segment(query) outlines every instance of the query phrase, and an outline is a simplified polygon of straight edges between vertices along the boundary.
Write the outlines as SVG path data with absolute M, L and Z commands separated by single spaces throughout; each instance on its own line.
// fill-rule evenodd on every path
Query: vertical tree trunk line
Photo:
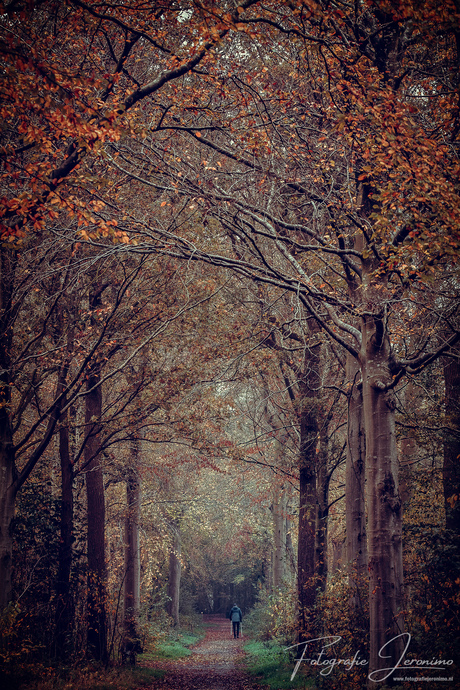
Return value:
M 12 559 L 13 537 L 13 524 L 15 509 L 16 490 L 14 484 L 14 455 L 12 458 L 12 443 L 7 440 L 10 433 L 9 416 L 0 412 L 0 432 L 1 436 L 0 461 L 1 482 L 3 483 L 0 505 L 0 574 L 1 580 L 0 593 L 0 608 L 2 612 L 12 600 Z
M 365 496 L 365 436 L 363 422 L 363 409 L 361 373 L 357 361 L 347 354 L 347 381 L 350 387 L 348 393 L 346 477 L 345 499 L 346 505 L 345 511 L 346 529 L 346 562 L 349 580 L 350 594 L 350 614 L 352 618 L 361 613 L 362 607 L 362 600 L 360 596 L 360 586 L 367 575 L 367 546 Z
M 97 359 L 88 366 L 85 400 L 85 435 L 84 458 L 86 477 L 87 519 L 87 556 L 88 578 L 87 613 L 88 618 L 87 633 L 87 653 L 89 657 L 106 663 L 108 658 L 107 635 L 106 590 L 105 515 L 105 495 L 100 441 L 102 408 L 101 364 Z M 91 312 L 100 306 L 103 289 L 96 281 L 96 286 L 89 296 L 89 307 Z
M 319 590 L 324 591 L 326 586 L 328 571 L 328 559 L 327 555 L 328 535 L 329 501 L 328 449 L 328 440 L 327 425 L 322 414 L 320 414 L 319 447 L 317 454 L 316 485 L 316 509 L 315 532 L 315 564 L 316 586 Z
M 180 583 L 181 579 L 181 562 L 180 558 L 181 554 L 180 518 L 171 521 L 172 544 L 170 548 L 169 559 L 169 569 L 168 588 L 167 592 L 168 596 L 167 612 L 172 617 L 175 628 L 179 626 Z
M 11 414 L 10 357 L 12 337 L 11 321 L 12 317 L 12 295 L 15 266 L 15 260 L 14 253 L 8 248 L 0 247 L 0 493 L 0 615 L 12 599 L 12 565 L 14 509 L 17 490 L 15 483 L 16 478 L 15 457 L 11 424 Z
M 140 551 L 139 534 L 141 499 L 141 486 L 138 468 L 140 460 L 140 443 L 139 439 L 134 439 L 131 445 L 131 466 L 127 469 L 126 488 L 126 499 L 127 505 L 126 510 L 124 536 L 124 599 L 123 622 L 123 648 L 125 657 L 129 659 L 131 664 L 135 663 L 136 656 L 141 650 L 139 631 L 140 597 Z
M 69 410 L 63 411 L 67 398 L 63 395 L 59 407 L 59 414 L 60 424 L 58 432 L 58 442 L 61 477 L 60 536 L 58 558 L 58 569 L 56 587 L 57 603 L 56 601 L 55 624 L 56 656 L 64 661 L 73 651 L 73 637 L 75 609 L 71 591 L 71 577 L 73 554 L 72 554 L 74 530 L 74 502 L 73 493 L 74 471 L 71 452 L 70 435 L 70 417 Z M 65 393 L 74 344 L 74 328 L 71 318 L 66 320 L 66 308 L 61 306 L 58 310 L 57 320 L 61 326 L 68 321 L 68 329 L 66 335 L 66 342 L 67 356 L 59 375 L 58 396 Z
M 319 449 L 320 416 L 319 397 L 321 378 L 320 345 L 310 347 L 305 366 L 306 370 L 303 380 L 299 381 L 300 397 L 300 446 L 299 469 L 299 511 L 298 534 L 298 575 L 299 623 L 299 642 L 305 641 L 313 627 L 313 613 L 316 597 L 316 577 L 315 538 L 317 515 L 317 468 Z
M 366 489 L 368 520 L 369 615 L 370 619 L 370 671 L 395 666 L 400 658 L 403 648 L 403 640 L 399 636 L 404 630 L 403 605 L 402 530 L 402 509 L 398 486 L 398 469 L 395 426 L 395 400 L 392 392 L 384 389 L 392 382 L 389 342 L 381 321 L 374 316 L 363 320 L 362 335 L 361 368 L 363 380 L 363 413 L 366 443 Z
M 97 365 L 92 368 L 88 377 L 87 386 L 85 415 L 86 435 L 84 452 L 86 471 L 87 519 L 88 598 L 88 622 L 87 649 L 89 657 L 105 662 L 107 661 L 106 579 L 105 544 L 105 504 L 103 474 L 100 453 L 100 423 L 102 411 L 102 390 L 100 384 L 100 372 Z
M 286 570 L 286 519 L 285 515 L 286 511 L 286 495 L 283 488 L 276 484 L 273 491 L 273 507 L 272 511 L 274 544 L 273 549 L 273 578 L 272 576 L 273 589 L 277 589 L 283 586 L 285 582 Z
M 74 621 L 74 609 L 71 592 L 72 546 L 73 541 L 74 519 L 73 483 L 74 477 L 70 446 L 69 416 L 66 412 L 61 419 L 61 425 L 59 431 L 59 451 L 61 474 L 60 537 L 58 559 L 58 573 L 56 587 L 57 600 L 55 617 L 56 623 L 55 635 L 56 639 L 56 653 L 59 658 L 66 659 L 72 650 L 72 636 Z

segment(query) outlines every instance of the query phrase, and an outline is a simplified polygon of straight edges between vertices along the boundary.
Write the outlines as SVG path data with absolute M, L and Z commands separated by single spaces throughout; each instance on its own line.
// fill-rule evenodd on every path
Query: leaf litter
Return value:
M 242 648 L 242 639 L 234 639 L 231 633 L 231 626 L 230 621 L 224 618 L 215 616 L 204 616 L 207 626 L 206 637 L 193 647 L 191 656 L 172 661 L 160 660 L 143 664 L 149 667 L 166 671 L 162 679 L 156 679 L 150 686 L 151 690 L 261 690 L 261 686 L 253 682 L 244 671 L 243 664 L 245 654 Z

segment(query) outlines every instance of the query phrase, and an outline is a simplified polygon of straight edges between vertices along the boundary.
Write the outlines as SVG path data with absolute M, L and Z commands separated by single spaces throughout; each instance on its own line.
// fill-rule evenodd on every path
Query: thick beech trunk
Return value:
M 456 535 L 460 536 L 460 359 L 445 357 L 443 363 L 445 386 L 445 410 L 447 424 L 450 430 L 445 434 L 444 445 L 443 480 L 446 522 L 446 528 L 453 531 Z
M 131 664 L 135 664 L 136 654 L 141 652 L 139 633 L 140 587 L 140 565 L 139 532 L 141 493 L 140 481 L 137 469 L 137 460 L 138 448 L 136 444 L 133 449 L 133 467 L 128 468 L 126 487 L 127 510 L 125 520 L 125 549 L 124 553 L 125 563 L 123 627 L 124 631 L 123 650 L 125 657 Z
M 299 498 L 300 504 L 299 508 L 298 561 L 298 586 L 299 608 L 299 643 L 308 637 L 309 621 L 315 601 L 315 564 L 314 560 L 315 548 L 315 535 L 316 513 L 315 507 L 316 495 L 314 464 L 315 457 L 316 437 L 314 426 L 310 425 L 303 436 L 304 442 L 302 443 L 301 464 L 299 474 Z M 308 430 L 309 441 L 305 439 Z
M 355 359 L 347 355 L 347 380 L 350 386 L 348 394 L 348 424 L 346 470 L 345 510 L 346 520 L 346 558 L 350 589 L 350 613 L 353 615 L 362 609 L 362 600 L 359 594 L 359 587 L 367 573 L 367 547 L 365 501 L 365 436 L 363 422 L 362 382 L 358 364 Z
M 173 539 L 169 557 L 168 599 L 167 612 L 172 618 L 176 627 L 179 625 L 179 605 L 180 595 L 181 565 L 180 558 L 181 552 L 180 523 L 178 519 L 172 525 L 172 531 Z
M 96 366 L 96 371 L 92 371 L 89 375 L 87 385 L 85 417 L 86 431 L 85 454 L 87 503 L 87 549 L 88 571 L 88 597 L 87 601 L 88 613 L 87 650 L 89 657 L 106 662 L 107 655 L 106 589 L 105 536 L 105 503 L 102 466 L 99 451 L 100 442 L 99 437 L 102 406 L 102 395 L 99 372 Z
M 366 488 L 368 515 L 368 548 L 370 628 L 370 673 L 395 666 L 401 655 L 404 646 L 402 637 L 397 637 L 404 631 L 402 593 L 403 583 L 402 560 L 402 511 L 398 488 L 398 469 L 394 418 L 395 404 L 393 393 L 384 389 L 392 383 L 389 342 L 384 331 L 383 318 L 369 319 L 362 324 L 363 344 L 361 354 L 363 385 L 363 410 L 366 439 Z M 371 677 L 382 681 L 385 675 L 384 671 Z
M 320 425 L 319 420 L 320 413 L 318 401 L 320 386 L 320 345 L 310 349 L 307 365 L 308 373 L 299 384 L 301 392 L 300 434 L 299 491 L 298 564 L 299 632 L 299 642 L 305 640 L 313 631 L 312 619 L 316 596 L 315 547 L 315 537 L 317 513 L 316 475 Z

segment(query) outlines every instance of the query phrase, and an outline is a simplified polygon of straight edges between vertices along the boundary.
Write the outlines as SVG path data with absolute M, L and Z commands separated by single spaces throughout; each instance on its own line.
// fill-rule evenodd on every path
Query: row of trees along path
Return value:
M 173 690 L 236 690 L 260 690 L 260 686 L 253 683 L 246 675 L 242 663 L 244 655 L 240 639 L 236 641 L 231 634 L 230 622 L 226 618 L 213 615 L 205 615 L 204 620 L 207 625 L 206 635 L 194 648 L 191 656 L 172 661 L 151 662 L 147 665 L 167 671 L 164 677 L 152 683 L 152 689 Z

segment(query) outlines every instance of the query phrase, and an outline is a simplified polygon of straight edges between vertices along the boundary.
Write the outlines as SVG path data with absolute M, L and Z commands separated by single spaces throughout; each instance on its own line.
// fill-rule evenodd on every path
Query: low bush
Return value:
M 296 639 L 297 629 L 297 612 L 296 608 L 297 598 L 296 590 L 292 587 L 280 589 L 272 593 L 262 590 L 254 607 L 245 618 L 244 623 L 245 633 L 257 640 L 274 640 L 280 645 L 288 646 Z

